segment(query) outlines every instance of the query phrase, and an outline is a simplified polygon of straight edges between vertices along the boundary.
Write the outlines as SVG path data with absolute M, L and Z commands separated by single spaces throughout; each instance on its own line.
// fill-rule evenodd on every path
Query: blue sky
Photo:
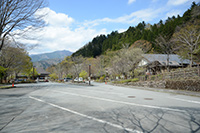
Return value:
M 83 46 L 88 42 L 92 40 L 96 36 L 102 34 L 108 34 L 112 31 L 118 30 L 120 32 L 127 30 L 129 26 L 136 26 L 140 22 L 144 21 L 151 24 L 158 23 L 160 19 L 165 20 L 169 17 L 180 15 L 181 17 L 185 11 L 190 7 L 193 1 L 199 2 L 200 0 L 49 0 L 49 5 L 47 8 L 43 9 L 38 12 L 39 13 L 47 12 L 48 14 L 44 19 L 47 25 L 43 30 L 34 34 L 36 36 L 40 36 L 38 40 L 20 40 L 26 43 L 32 44 L 36 43 L 40 45 L 34 49 L 28 52 L 31 54 L 35 54 L 55 51 L 58 50 L 69 50 L 74 52 Z

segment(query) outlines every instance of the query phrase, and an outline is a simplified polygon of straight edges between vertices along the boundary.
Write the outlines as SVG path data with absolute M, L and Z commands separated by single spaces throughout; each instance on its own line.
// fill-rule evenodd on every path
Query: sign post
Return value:
M 90 78 L 91 75 L 91 64 L 89 64 L 89 86 L 91 83 L 90 84 L 91 76 Z

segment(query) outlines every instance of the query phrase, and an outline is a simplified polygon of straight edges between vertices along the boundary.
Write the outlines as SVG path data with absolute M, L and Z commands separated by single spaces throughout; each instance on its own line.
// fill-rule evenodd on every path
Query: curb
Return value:
M 16 86 L 12 87 L 14 86 L 1 86 L 0 89 L 9 89 L 16 88 Z

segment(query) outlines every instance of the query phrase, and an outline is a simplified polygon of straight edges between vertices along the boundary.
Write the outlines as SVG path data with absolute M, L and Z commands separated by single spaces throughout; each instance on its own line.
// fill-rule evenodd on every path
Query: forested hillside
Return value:
M 187 25 L 190 21 L 190 23 L 199 22 L 196 20 L 200 20 L 200 3 L 196 4 L 197 3 L 193 2 L 190 8 L 184 13 L 182 17 L 178 15 L 179 16 L 167 17 L 169 18 L 165 21 L 161 20 L 157 23 L 152 25 L 150 24 L 146 24 L 144 21 L 139 23 L 137 26 L 130 26 L 127 31 L 126 31 L 122 33 L 118 33 L 118 31 L 114 31 L 107 35 L 101 35 L 96 37 L 90 42 L 83 47 L 77 51 L 71 56 L 77 56 L 81 55 L 84 57 L 95 57 L 100 55 L 104 53 L 109 50 L 114 51 L 121 49 L 124 45 L 128 45 L 130 46 L 136 42 L 137 41 L 141 40 L 145 40 L 147 41 L 142 41 L 152 46 L 147 50 L 143 52 L 148 53 L 148 52 L 157 53 L 163 53 L 163 51 L 160 47 L 160 46 L 155 43 L 157 38 L 159 35 L 166 36 L 169 40 L 175 32 L 178 26 L 182 27 L 180 26 Z

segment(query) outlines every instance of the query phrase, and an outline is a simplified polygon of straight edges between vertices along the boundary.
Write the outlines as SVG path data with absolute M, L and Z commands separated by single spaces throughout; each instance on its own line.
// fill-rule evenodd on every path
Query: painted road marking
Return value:
M 142 132 L 128 128 L 125 128 L 120 125 L 114 124 L 110 122 L 96 118 L 91 116 L 80 113 L 76 111 L 71 110 L 61 106 L 51 103 L 45 101 L 31 96 L 28 97 L 37 101 L 45 103 L 54 107 L 57 108 L 61 109 L 74 114 L 78 115 L 82 117 L 84 117 L 91 120 L 96 121 L 100 123 L 106 124 L 120 129 L 135 133 L 142 133 Z
M 82 95 L 74 93 L 64 92 L 63 91 L 51 90 L 52 91 L 64 94 L 76 96 L 81 97 L 93 99 L 104 101 L 110 102 L 123 104 L 135 106 L 150 108 L 159 109 L 171 111 L 182 112 L 182 113 L 186 113 L 186 111 L 178 109 L 175 109 L 162 107 L 150 105 L 139 104 L 127 102 L 122 101 L 118 101 L 110 99 L 103 98 L 99 97 L 95 97 L 86 95 Z
M 198 104 L 200 104 L 200 102 L 199 101 L 189 100 L 179 98 L 175 98 L 169 97 L 168 98 L 181 101 L 193 103 Z

